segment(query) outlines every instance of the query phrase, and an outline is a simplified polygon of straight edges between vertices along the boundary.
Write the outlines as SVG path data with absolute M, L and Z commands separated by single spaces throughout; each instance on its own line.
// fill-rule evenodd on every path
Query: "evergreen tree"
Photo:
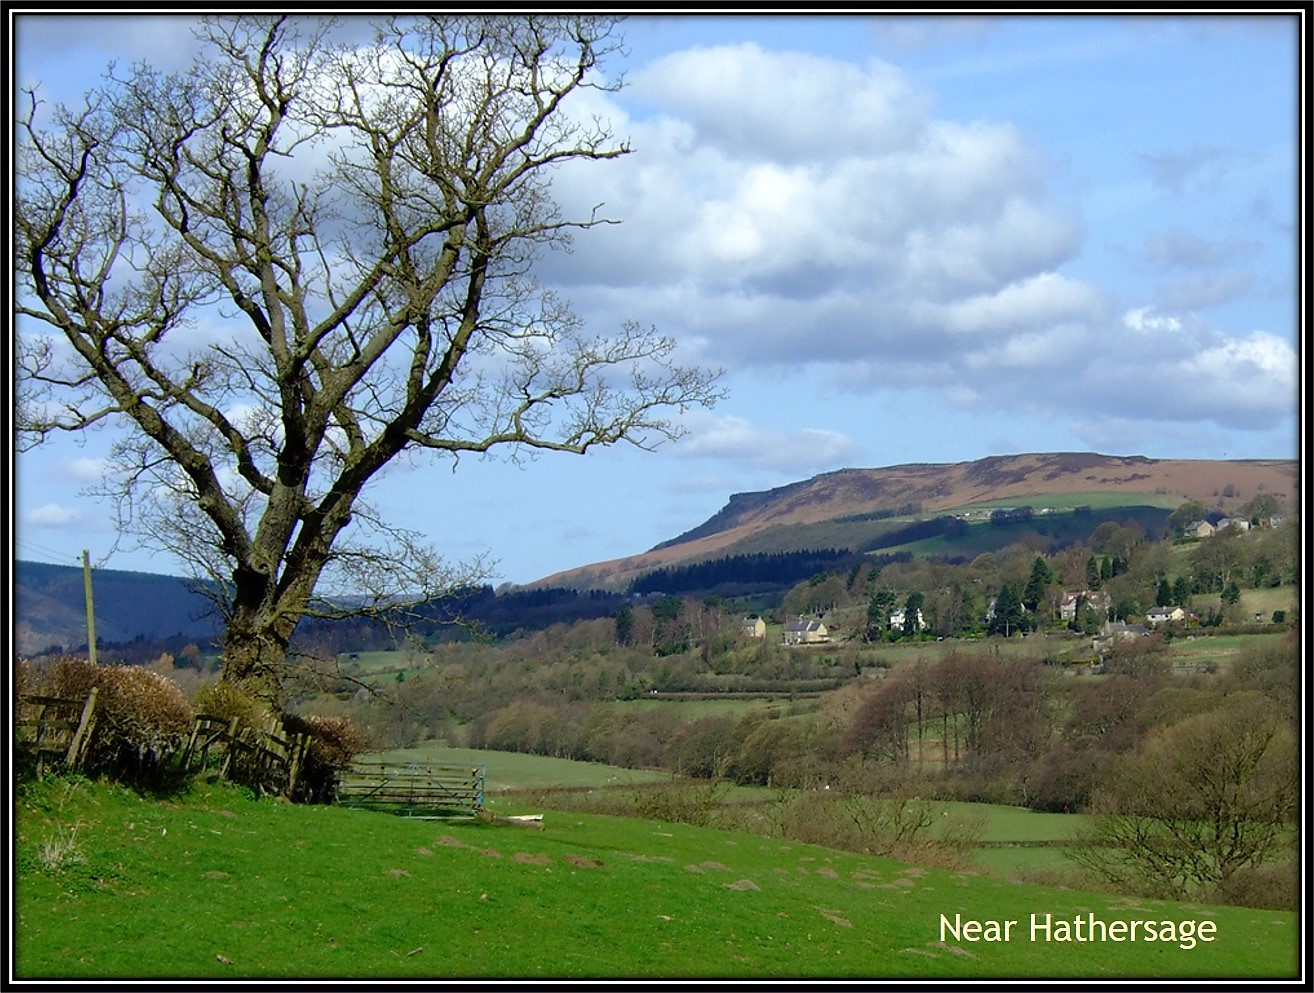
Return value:
M 902 630 L 905 637 L 913 637 L 919 632 L 920 628 L 918 621 L 925 597 L 921 592 L 913 592 L 908 595 L 905 605 L 903 626 Z
M 1092 555 L 1088 559 L 1086 565 L 1086 585 L 1088 589 L 1094 591 L 1100 589 L 1102 584 L 1100 564 L 1096 557 Z
M 628 646 L 632 644 L 635 619 L 633 610 L 629 604 L 622 604 L 615 615 L 616 637 L 617 645 Z
M 1003 584 L 995 602 L 994 612 L 987 629 L 987 634 L 1001 634 L 1006 637 L 1026 628 L 1021 599 L 1009 584 Z
M 1172 586 L 1166 577 L 1163 577 L 1157 585 L 1156 598 L 1155 602 L 1157 606 L 1165 606 L 1172 605 L 1174 601 L 1174 596 Z
M 1037 556 L 1034 560 L 1030 575 L 1022 596 L 1022 602 L 1030 611 L 1036 611 L 1043 599 L 1047 588 L 1054 580 L 1053 572 L 1041 556 Z
M 890 588 L 881 588 L 876 591 L 869 600 L 867 619 L 866 640 L 871 641 L 878 640 L 888 623 L 890 614 L 896 601 L 895 593 Z

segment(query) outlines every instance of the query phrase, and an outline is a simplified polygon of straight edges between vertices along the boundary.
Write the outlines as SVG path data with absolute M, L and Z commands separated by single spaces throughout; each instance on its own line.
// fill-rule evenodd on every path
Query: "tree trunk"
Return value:
M 297 620 L 265 603 L 255 607 L 244 604 L 236 604 L 226 626 L 223 644 L 222 678 L 242 685 L 278 708 L 284 703 L 283 685 L 286 681 L 288 650 Z

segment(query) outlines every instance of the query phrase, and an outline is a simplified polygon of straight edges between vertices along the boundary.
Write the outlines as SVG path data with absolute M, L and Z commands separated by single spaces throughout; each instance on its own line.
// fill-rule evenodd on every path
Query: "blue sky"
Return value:
M 387 516 L 427 534 L 455 561 L 485 553 L 498 563 L 496 582 L 528 583 L 558 571 L 637 553 L 703 522 L 737 492 L 766 489 L 835 469 L 968 460 L 1016 452 L 1077 451 L 1187 459 L 1298 457 L 1301 315 L 1301 22 L 1290 16 L 1064 14 L 1031 16 L 635 16 L 626 25 L 625 90 L 594 105 L 636 149 L 631 157 L 560 174 L 555 192 L 567 211 L 601 201 L 623 224 L 582 233 L 572 254 L 545 257 L 539 273 L 601 332 L 632 318 L 679 339 L 684 360 L 725 368 L 726 400 L 686 418 L 687 436 L 651 454 L 622 448 L 513 465 L 499 458 L 391 470 L 371 498 Z M 103 567 L 179 573 L 172 559 L 116 541 L 111 511 L 81 491 L 96 478 L 109 441 L 103 434 L 17 456 L 13 505 L 17 558 L 76 565 L 84 548 Z M 190 48 L 185 17 L 19 15 L 14 38 L 15 82 L 55 100 L 75 99 L 107 61 L 145 58 L 175 69 Z

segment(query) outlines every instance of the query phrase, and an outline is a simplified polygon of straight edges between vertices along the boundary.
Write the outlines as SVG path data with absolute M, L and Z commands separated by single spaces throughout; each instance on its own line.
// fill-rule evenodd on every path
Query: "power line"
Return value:
M 61 551 L 24 537 L 15 535 L 15 545 L 29 554 L 38 555 L 50 561 L 65 565 L 63 560 L 67 560 L 67 564 L 74 564 L 80 561 L 79 555 L 73 552 Z

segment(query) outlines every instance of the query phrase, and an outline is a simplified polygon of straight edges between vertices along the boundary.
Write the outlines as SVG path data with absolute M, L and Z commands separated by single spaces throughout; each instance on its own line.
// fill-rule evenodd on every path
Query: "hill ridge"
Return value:
M 749 540 L 777 528 L 813 525 L 850 517 L 917 507 L 917 513 L 929 516 L 998 500 L 1075 493 L 1115 493 L 1151 497 L 1163 506 L 1176 506 L 1189 500 L 1235 507 L 1265 491 L 1282 500 L 1292 499 L 1299 488 L 1297 459 L 1159 459 L 1138 455 L 1108 455 L 1092 452 L 997 454 L 974 460 L 949 463 L 916 462 L 877 468 L 843 468 L 765 490 L 733 493 L 723 508 L 699 525 L 644 552 L 556 573 L 529 585 L 620 588 L 645 571 L 720 554 L 731 554 Z

